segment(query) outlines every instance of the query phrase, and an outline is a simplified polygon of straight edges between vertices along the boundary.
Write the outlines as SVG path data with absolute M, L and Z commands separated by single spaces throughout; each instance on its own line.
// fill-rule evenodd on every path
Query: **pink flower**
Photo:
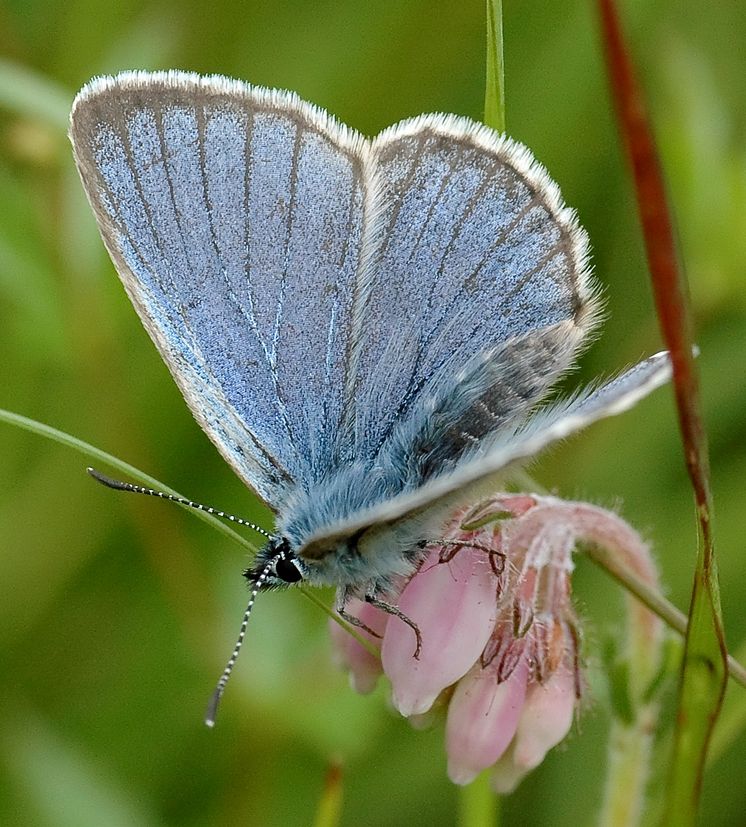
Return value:
M 339 629 L 332 632 L 340 657 L 350 670 L 354 688 L 370 692 L 382 668 L 391 683 L 393 705 L 416 724 L 428 719 L 428 710 L 447 706 L 446 743 L 449 776 L 454 783 L 466 784 L 492 766 L 495 791 L 509 793 L 570 730 L 583 685 L 578 656 L 579 626 L 571 601 L 572 551 L 579 540 L 619 536 L 621 519 L 596 507 L 539 496 L 503 494 L 455 516 L 440 542 L 431 545 L 427 558 L 392 601 L 418 627 L 423 642 L 418 660 L 414 658 L 416 642 L 412 628 L 395 616 L 389 616 L 361 602 L 346 608 L 382 637 L 380 663 L 354 639 Z
M 520 658 L 515 668 L 505 680 L 498 682 L 495 666 L 482 667 L 479 662 L 458 682 L 448 712 L 446 728 L 446 748 L 448 756 L 448 775 L 455 784 L 468 784 L 484 769 L 495 764 L 505 752 L 513 739 L 517 729 L 526 697 L 529 673 L 529 667 L 525 658 Z
M 398 608 L 419 627 L 422 635 L 422 649 L 418 659 L 413 658 L 415 640 L 412 629 L 399 618 L 390 617 L 383 640 L 381 658 L 384 671 L 391 681 L 393 702 L 402 715 L 408 716 L 427 712 L 440 693 L 466 673 L 478 658 L 488 641 L 496 620 L 495 581 L 487 554 L 468 546 L 459 549 L 449 562 L 439 562 L 443 548 L 433 548 L 428 558 L 404 589 L 398 601 Z
M 555 671 L 544 684 L 534 683 L 528 689 L 509 754 L 503 754 L 493 773 L 493 786 L 498 793 L 510 793 L 527 773 L 539 765 L 549 750 L 563 740 L 572 724 L 577 698 L 576 675 L 563 667 Z

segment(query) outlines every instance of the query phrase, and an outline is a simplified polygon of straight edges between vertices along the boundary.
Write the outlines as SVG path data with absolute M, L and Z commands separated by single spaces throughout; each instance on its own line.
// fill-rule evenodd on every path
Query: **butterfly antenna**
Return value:
M 87 467 L 87 472 L 90 476 L 103 485 L 111 489 L 157 497 L 225 519 L 237 524 L 245 526 L 269 539 L 273 536 L 264 529 L 254 523 L 236 516 L 190 500 L 185 498 L 149 488 L 111 478 L 91 467 Z
M 243 644 L 248 624 L 257 595 L 261 590 L 271 570 L 284 555 L 284 551 L 269 560 L 256 578 L 252 587 L 249 601 L 244 614 L 235 646 L 219 680 L 208 704 L 204 723 L 211 728 L 215 725 L 218 706 Z

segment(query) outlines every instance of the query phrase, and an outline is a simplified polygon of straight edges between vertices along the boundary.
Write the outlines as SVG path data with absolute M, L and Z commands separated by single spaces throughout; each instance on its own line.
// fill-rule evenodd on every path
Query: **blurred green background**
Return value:
M 12 825 L 310 825 L 330 761 L 344 765 L 344 825 L 456 824 L 457 792 L 446 780 L 442 727 L 417 733 L 387 708 L 385 686 L 370 698 L 355 697 L 331 662 L 324 614 L 297 593 L 262 598 L 215 731 L 202 726 L 203 708 L 234 640 L 245 602 L 243 551 L 174 506 L 112 493 L 94 484 L 84 473 L 85 459 L 69 450 L 0 422 L 0 823 Z M 481 117 L 484 82 L 484 3 L 412 0 L 228 2 L 138 2 L 7 0 L 0 7 L 0 405 L 59 427 L 127 460 L 194 498 L 270 523 L 199 430 L 126 299 L 97 235 L 64 136 L 73 93 L 93 75 L 131 68 L 177 68 L 233 75 L 259 84 L 291 88 L 368 134 L 421 111 L 440 110 Z M 710 436 L 724 611 L 730 646 L 746 639 L 745 477 L 746 455 L 746 86 L 742 47 L 746 39 L 746 3 L 636 2 L 620 3 L 652 108 L 673 201 L 696 314 L 704 399 Z M 531 147 L 551 172 L 591 233 L 597 275 L 606 288 L 609 321 L 569 385 L 612 371 L 661 348 L 629 181 L 615 132 L 592 2 L 505 0 L 507 131 Z M 653 543 L 669 598 L 686 608 L 695 548 L 695 521 L 669 390 L 662 390 L 625 416 L 598 424 L 535 465 L 535 478 L 562 495 L 617 508 Z M 598 654 L 605 639 L 623 628 L 622 599 L 602 574 L 580 560 L 574 589 L 587 622 L 593 697 L 574 734 L 503 806 L 505 824 L 591 824 L 602 792 L 609 705 Z M 742 733 L 721 750 L 708 775 L 704 794 L 707 825 L 740 825 L 746 811 L 746 738 Z M 657 762 L 664 767 L 674 683 L 670 682 Z M 744 708 L 743 689 L 729 689 L 730 711 Z

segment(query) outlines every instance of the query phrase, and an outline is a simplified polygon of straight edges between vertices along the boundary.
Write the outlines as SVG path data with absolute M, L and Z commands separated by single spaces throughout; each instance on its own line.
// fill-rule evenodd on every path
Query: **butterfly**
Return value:
M 603 386 L 542 407 L 542 402 L 574 361 L 600 321 L 601 296 L 589 268 L 589 239 L 557 187 L 526 147 L 464 117 L 434 114 L 401 121 L 370 140 L 291 93 L 250 86 L 237 80 L 175 72 L 131 72 L 95 79 L 80 91 L 72 108 L 70 133 L 77 166 L 101 234 L 127 293 L 198 422 L 236 473 L 276 514 L 276 529 L 247 573 L 253 598 L 263 589 L 301 582 L 338 587 L 340 607 L 353 595 L 397 613 L 384 599 L 394 582 L 413 573 L 427 544 L 456 507 L 496 488 L 510 466 L 597 420 L 628 408 L 671 376 L 668 356 L 657 353 Z

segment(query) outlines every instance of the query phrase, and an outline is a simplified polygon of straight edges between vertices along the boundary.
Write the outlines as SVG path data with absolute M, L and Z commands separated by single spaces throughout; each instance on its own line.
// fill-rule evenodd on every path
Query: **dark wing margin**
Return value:
M 341 426 L 349 351 L 370 180 L 362 162 L 369 148 L 364 138 L 293 94 L 258 88 L 217 76 L 205 77 L 178 72 L 152 73 L 135 72 L 93 80 L 76 96 L 69 128 L 76 162 L 106 246 L 130 298 L 197 420 L 239 476 L 275 509 L 290 485 L 300 480 L 309 484 L 328 469 Z

